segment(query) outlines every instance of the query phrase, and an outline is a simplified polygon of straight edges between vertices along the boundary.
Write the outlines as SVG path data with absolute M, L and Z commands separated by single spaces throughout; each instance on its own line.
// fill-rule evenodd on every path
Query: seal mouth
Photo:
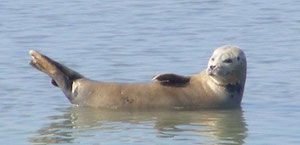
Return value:
M 213 70 L 209 68 L 207 68 L 206 73 L 213 82 L 217 85 L 221 86 L 225 86 L 227 85 L 219 81 L 215 78 L 216 76 L 213 72 Z
M 213 70 L 209 68 L 206 70 L 206 72 L 207 74 L 212 81 L 217 85 L 221 86 L 225 86 L 229 84 L 232 84 L 230 83 L 226 83 L 226 81 L 219 78 L 217 77 L 221 77 L 219 75 L 215 74 Z
M 214 76 L 213 70 L 209 68 L 207 68 L 206 73 L 206 74 L 210 76 Z

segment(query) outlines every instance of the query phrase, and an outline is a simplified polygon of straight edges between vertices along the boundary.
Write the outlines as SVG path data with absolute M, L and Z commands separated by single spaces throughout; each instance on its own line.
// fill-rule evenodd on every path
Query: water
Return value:
M 42 1 L 26 0 L 14 1 L 2 0 L 0 4 L 0 138 L 0 144 L 91 144 L 95 145 L 122 144 L 299 144 L 300 130 L 299 124 L 300 110 L 300 48 L 300 2 L 292 0 L 283 1 L 273 0 L 244 2 L 215 0 L 199 1 L 186 0 L 182 1 L 98 1 L 94 0 L 80 1 Z M 188 75 L 197 73 L 204 69 L 208 59 L 214 48 L 225 44 L 232 44 L 240 46 L 246 53 L 248 61 L 248 75 L 241 109 L 227 110 L 205 110 L 185 111 L 151 110 L 128 110 L 118 111 L 76 107 L 71 105 L 60 91 L 49 83 L 49 78 L 28 65 L 29 58 L 28 50 L 35 49 L 44 53 L 91 78 L 104 81 L 129 82 L 149 82 L 154 75 L 167 72 Z

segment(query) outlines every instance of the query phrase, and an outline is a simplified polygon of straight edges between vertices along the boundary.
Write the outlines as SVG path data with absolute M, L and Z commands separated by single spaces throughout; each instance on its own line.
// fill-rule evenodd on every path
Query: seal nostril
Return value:
M 216 67 L 212 65 L 210 67 L 211 71 L 212 70 Z

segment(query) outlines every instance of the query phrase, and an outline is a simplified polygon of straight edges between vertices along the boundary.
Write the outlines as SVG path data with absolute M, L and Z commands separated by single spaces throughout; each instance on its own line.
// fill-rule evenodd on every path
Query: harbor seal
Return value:
M 197 108 L 212 108 L 235 107 L 240 106 L 243 94 L 246 77 L 247 66 L 246 61 L 246 57 L 243 51 L 239 48 L 235 46 L 223 46 L 216 49 L 210 58 L 206 69 L 198 74 L 190 76 L 183 76 L 175 74 L 161 74 L 157 75 L 152 78 L 153 82 L 149 83 L 120 83 L 102 82 L 91 80 L 63 65 L 36 51 L 30 49 L 29 53 L 32 57 L 30 64 L 37 69 L 47 74 L 51 78 L 51 82 L 54 86 L 59 87 L 71 103 L 83 106 L 97 107 L 114 109 L 121 108 L 184 108 L 188 109 Z

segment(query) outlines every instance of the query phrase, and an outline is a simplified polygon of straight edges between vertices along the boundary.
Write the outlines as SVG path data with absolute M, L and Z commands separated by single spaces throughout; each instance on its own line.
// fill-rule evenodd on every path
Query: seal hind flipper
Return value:
M 158 82 L 163 85 L 176 86 L 183 86 L 188 84 L 190 80 L 190 77 L 183 76 L 175 74 L 160 74 L 155 76 L 151 79 L 153 80 L 157 82 Z
M 31 55 L 32 59 L 30 62 L 30 66 L 31 65 L 35 68 L 45 73 L 51 77 L 52 78 L 51 83 L 55 86 L 59 87 L 71 102 L 72 102 L 73 98 L 75 97 L 72 92 L 72 83 L 77 79 L 83 78 L 83 76 L 76 72 L 57 62 L 44 55 L 37 52 L 38 51 L 30 50 L 29 53 Z

